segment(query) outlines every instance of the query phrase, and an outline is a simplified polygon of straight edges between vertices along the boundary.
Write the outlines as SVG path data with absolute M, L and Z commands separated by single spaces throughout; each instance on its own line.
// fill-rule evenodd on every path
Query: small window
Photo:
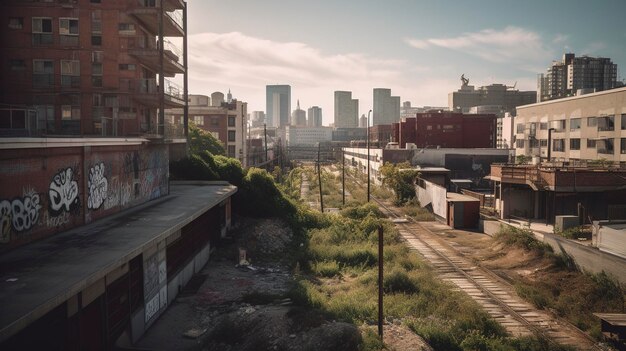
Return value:
M 590 149 L 595 149 L 596 147 L 596 140 L 592 139 L 587 139 L 587 148 Z
M 595 127 L 597 126 L 597 122 L 596 117 L 588 117 L 587 120 L 587 126 L 590 127 Z
M 432 130 L 432 125 L 427 125 L 426 128 L 426 130 Z
M 609 138 L 605 139 L 597 140 L 597 152 L 601 154 L 614 154 L 614 141 L 612 138 Z
M 580 150 L 580 139 L 578 138 L 572 138 L 574 139 L 570 139 L 570 150 Z
M 234 131 L 228 131 L 228 141 L 230 142 L 234 142 L 236 139 L 236 132 Z
M 598 117 L 597 120 L 598 131 L 614 131 L 614 116 L 606 116 L 602 117 Z
M 9 17 L 8 28 L 13 29 L 23 29 L 24 22 L 22 17 Z
M 525 126 L 523 125 L 525 124 L 519 123 L 516 126 L 516 132 L 517 134 L 521 134 L 524 133 Z
M 523 139 L 517 139 L 516 142 L 516 148 L 524 148 L 525 142 L 525 140 Z
M 91 38 L 91 44 L 95 46 L 101 46 L 102 44 L 102 36 L 100 35 L 92 35 Z
M 570 129 L 571 131 L 578 130 L 581 128 L 581 119 L 579 118 L 574 118 L 570 119 Z
M 552 128 L 554 128 L 556 132 L 561 132 L 565 130 L 566 124 L 566 120 L 556 120 L 551 122 L 552 126 Z
M 215 126 L 219 125 L 219 117 L 211 117 L 211 125 Z
M 126 32 L 126 33 L 130 32 L 134 33 L 135 31 L 135 25 L 131 23 L 120 23 L 119 22 L 118 27 L 119 32 Z
M 620 147 L 620 153 L 622 154 L 626 154 L 626 138 L 621 138 Z
M 626 130 L 626 114 L 621 114 L 621 130 Z
M 547 130 L 548 128 L 548 123 L 546 122 L 540 122 L 540 130 Z
M 194 123 L 197 125 L 204 125 L 204 116 L 194 116 Z
M 235 127 L 236 121 L 235 122 L 235 117 L 229 116 L 228 119 L 228 127 Z
M 52 33 L 52 18 L 32 18 L 32 37 L 33 45 L 47 45 L 52 44 L 53 40 Z
M 59 21 L 59 34 L 62 35 L 73 35 L 75 36 L 79 34 L 78 23 L 78 19 L 74 18 L 60 18 Z
M 10 59 L 9 62 L 10 69 L 13 71 L 22 71 L 26 69 L 26 65 L 24 60 L 20 59 Z
M 228 157 L 235 158 L 236 156 L 236 147 L 233 145 L 229 145 L 228 148 Z
M 553 151 L 560 152 L 566 151 L 565 150 L 565 139 L 554 139 L 553 142 Z
M 52 86 L 54 82 L 54 64 L 52 60 L 33 60 L 33 88 L 47 88 Z
M 119 64 L 119 69 L 122 70 L 135 71 L 136 69 L 136 65 L 134 64 Z
M 540 139 L 540 146 L 543 147 L 547 147 L 547 139 Z
M 101 51 L 96 51 L 92 52 L 92 62 L 95 63 L 102 63 L 103 61 L 103 52 Z

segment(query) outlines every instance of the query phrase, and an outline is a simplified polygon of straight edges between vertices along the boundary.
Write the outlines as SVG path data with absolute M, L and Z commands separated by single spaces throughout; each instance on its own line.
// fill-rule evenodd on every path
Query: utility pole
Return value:
M 370 115 L 372 111 L 373 110 L 369 110 L 367 120 L 367 202 L 370 202 L 370 142 L 369 123 Z
M 267 141 L 267 136 L 266 125 L 264 122 L 264 131 L 265 149 L 265 162 L 269 161 L 268 160 L 268 156 Z
M 345 152 L 343 148 L 342 149 L 342 205 L 345 205 Z
M 187 2 L 184 2 L 183 15 L 184 34 L 183 43 L 183 53 L 184 77 L 184 88 L 183 86 L 185 104 L 184 107 L 184 135 L 186 139 L 188 138 L 188 116 L 189 112 L 188 93 L 188 49 L 187 34 L 188 30 L 187 23 Z M 189 140 L 187 140 L 188 143 L 189 145 Z
M 319 187 L 320 203 L 320 207 L 322 214 L 324 211 L 323 198 L 322 187 L 321 170 L 320 157 L 320 153 L 321 143 L 318 143 L 317 165 L 318 181 Z
M 378 264 L 379 268 L 378 273 L 378 333 L 381 340 L 383 339 L 383 257 L 384 259 L 383 250 L 383 229 L 382 225 L 378 227 Z

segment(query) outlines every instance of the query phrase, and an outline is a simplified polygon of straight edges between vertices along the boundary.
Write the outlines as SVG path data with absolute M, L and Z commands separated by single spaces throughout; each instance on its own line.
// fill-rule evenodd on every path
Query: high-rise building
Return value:
M 389 124 L 397 122 L 400 120 L 400 96 L 391 96 L 391 90 L 383 88 L 375 88 L 373 91 L 373 106 L 372 125 Z
M 292 113 L 291 125 L 294 126 L 306 126 L 307 124 L 306 115 L 306 111 L 302 110 L 300 107 L 299 100 L 297 100 L 297 108 Z
M 610 58 L 581 56 L 583 57 L 576 57 L 574 53 L 565 53 L 561 61 L 554 61 L 548 69 L 546 74 L 539 74 L 537 84 L 538 88 L 537 97 L 537 101 L 543 101 L 577 95 L 577 94 L 582 93 L 601 91 L 615 88 L 617 81 L 617 65 L 613 63 Z
M 6 64 L 0 65 L 0 98 L 2 130 L 8 135 L 37 136 L 93 136 L 164 135 L 164 109 L 184 106 L 182 89 L 166 78 L 185 73 L 181 50 L 164 37 L 185 37 L 182 20 L 183 1 L 166 1 L 163 13 L 163 27 L 159 28 L 160 1 L 31 1 L 3 0 L 0 5 L 4 26 L 0 36 L 0 50 Z
M 364 113 L 359 119 L 359 127 L 362 128 L 367 128 L 368 126 L 367 116 Z
M 322 109 L 317 106 L 313 106 L 308 109 L 308 115 L 307 126 L 314 127 L 321 127 L 322 125 Z
M 482 86 L 476 89 L 473 85 L 464 85 L 458 90 L 448 94 L 448 107 L 450 111 L 465 113 L 469 113 L 471 108 L 476 108 L 479 110 L 489 109 L 490 113 L 497 105 L 501 112 L 500 118 L 507 112 L 514 116 L 516 113 L 517 106 L 535 103 L 537 93 L 534 91 L 520 91 L 511 86 L 507 86 L 503 84 L 493 84 L 486 86 Z
M 253 111 L 251 114 L 251 119 L 252 127 L 261 127 L 266 122 L 265 119 L 265 112 L 263 111 Z
M 350 128 L 358 126 L 358 99 L 352 99 L 352 92 L 348 91 L 334 91 L 334 107 L 335 111 L 334 118 L 334 128 Z
M 291 89 L 290 85 L 266 85 L 266 117 L 268 126 L 281 127 L 289 125 L 291 106 Z

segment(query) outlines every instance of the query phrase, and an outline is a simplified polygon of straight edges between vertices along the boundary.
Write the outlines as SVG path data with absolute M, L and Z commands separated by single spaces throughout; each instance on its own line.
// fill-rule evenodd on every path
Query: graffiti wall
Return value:
M 84 224 L 167 194 L 168 190 L 168 152 L 167 145 L 146 146 L 147 145 L 122 146 L 97 146 L 4 150 L 0 155 L 0 250 L 13 247 Z

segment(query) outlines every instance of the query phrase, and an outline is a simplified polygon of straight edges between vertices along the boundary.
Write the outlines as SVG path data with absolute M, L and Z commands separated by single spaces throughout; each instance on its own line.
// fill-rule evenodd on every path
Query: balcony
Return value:
M 623 165 L 615 164 L 604 165 L 600 164 L 563 165 L 554 163 L 556 164 L 532 165 L 504 164 L 493 164 L 491 167 L 491 179 L 502 183 L 513 184 L 524 184 L 529 186 L 536 191 L 540 190 L 559 191 L 593 191 L 619 189 L 626 188 L 626 169 Z
M 134 57 L 154 72 L 160 72 L 159 53 L 158 44 L 151 43 L 149 39 L 144 37 L 143 40 L 138 40 L 139 44 L 137 47 L 129 49 L 129 54 Z M 184 66 L 178 61 L 182 55 L 181 50 L 168 40 L 164 40 L 164 62 L 164 77 L 174 77 L 175 75 L 184 73 Z
M 138 0 L 138 6 L 135 8 L 130 10 L 129 14 L 134 17 L 153 35 L 158 35 L 159 31 L 159 15 L 161 2 L 163 2 L 163 6 L 164 13 L 163 18 L 164 22 L 163 29 L 163 35 L 171 37 L 183 37 L 185 34 L 183 29 L 182 8 L 183 8 L 182 1 L 176 0 Z
M 152 78 L 153 79 L 142 79 L 132 80 L 128 82 L 128 86 L 122 86 L 120 90 L 132 93 L 133 99 L 143 105 L 155 108 L 158 108 L 160 103 L 159 99 L 160 91 L 156 79 Z M 165 79 L 164 90 L 164 104 L 166 109 L 171 108 L 182 108 L 184 104 L 181 88 L 175 83 Z

